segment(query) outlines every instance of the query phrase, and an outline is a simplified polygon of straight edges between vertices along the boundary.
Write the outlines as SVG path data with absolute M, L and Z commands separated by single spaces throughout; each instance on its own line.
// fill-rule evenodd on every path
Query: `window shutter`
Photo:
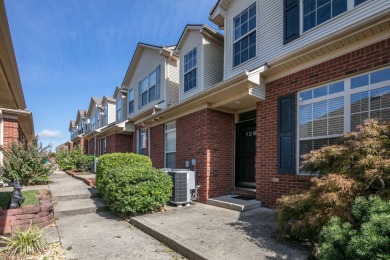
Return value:
M 286 44 L 295 39 L 299 37 L 300 11 L 299 4 L 300 0 L 284 0 L 284 44 Z
M 161 66 L 159 65 L 156 70 L 156 89 L 155 91 L 156 99 L 159 99 L 160 97 L 160 82 Z
M 285 97 L 280 97 L 278 101 L 278 163 L 279 173 L 295 173 L 295 158 L 294 154 L 295 140 L 295 94 L 284 96 Z
M 142 98 L 141 83 L 143 81 L 140 81 L 138 85 L 138 108 L 139 110 L 142 106 Z

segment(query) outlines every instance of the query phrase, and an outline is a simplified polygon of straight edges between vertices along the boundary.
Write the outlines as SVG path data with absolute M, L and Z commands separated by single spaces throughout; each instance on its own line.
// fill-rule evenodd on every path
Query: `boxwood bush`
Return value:
M 128 167 L 123 167 L 107 169 L 104 173 L 105 187 L 103 198 L 108 204 L 112 211 L 127 214 L 150 212 L 160 208 L 166 204 L 170 197 L 173 185 L 170 176 L 160 170 L 148 166 L 136 167 Z
M 106 188 L 109 183 L 112 176 L 108 177 L 107 172 L 111 171 L 119 167 L 123 168 L 124 167 L 141 167 L 143 166 L 148 167 L 152 167 L 151 160 L 146 156 L 136 154 L 132 153 L 110 153 L 112 154 L 107 154 L 100 156 L 97 167 L 96 178 L 96 187 L 99 191 L 100 194 L 104 197 Z

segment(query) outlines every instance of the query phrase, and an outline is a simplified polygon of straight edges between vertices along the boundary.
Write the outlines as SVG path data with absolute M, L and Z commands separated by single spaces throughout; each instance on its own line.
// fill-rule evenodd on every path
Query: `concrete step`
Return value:
M 54 206 L 54 217 L 57 218 L 71 216 L 80 215 L 101 211 L 105 211 L 109 208 L 106 204 L 102 199 L 98 198 L 89 198 L 87 199 L 80 199 L 61 201 L 57 201 Z
M 78 199 L 82 199 L 97 198 L 98 196 L 98 192 L 95 188 L 90 188 L 86 189 L 85 187 L 76 187 L 72 188 L 65 188 L 59 191 L 57 190 L 53 190 L 51 191 L 52 195 L 52 199 L 54 202 L 63 201 L 70 201 Z
M 207 200 L 207 204 L 232 210 L 238 211 L 242 212 L 258 208 L 261 208 L 261 202 L 256 200 L 256 199 L 247 200 L 236 198 L 234 198 L 238 196 L 236 195 L 226 195 L 228 196 L 223 196 L 215 198 L 209 199 Z

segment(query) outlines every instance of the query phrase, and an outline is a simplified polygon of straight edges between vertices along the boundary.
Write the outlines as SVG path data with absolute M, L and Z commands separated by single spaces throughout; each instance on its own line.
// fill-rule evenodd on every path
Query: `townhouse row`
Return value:
M 381 121 L 390 120 L 390 0 L 295 0 L 273 1 L 251 0 L 219 0 L 212 8 L 209 19 L 224 31 L 224 36 L 207 25 L 187 25 L 176 45 L 168 47 L 139 43 L 120 87 L 116 88 L 112 97 L 92 98 L 87 111 L 79 110 L 75 121 L 70 121 L 71 140 L 68 145 L 82 145 L 87 153 L 96 155 L 115 152 L 133 152 L 149 156 L 156 168 L 190 168 L 196 170 L 196 182 L 199 186 L 200 201 L 205 202 L 210 198 L 231 194 L 236 194 L 255 197 L 268 207 L 273 207 L 279 197 L 291 191 L 305 187 L 311 175 L 299 169 L 301 157 L 312 150 L 332 143 L 343 133 L 355 130 L 356 126 L 368 118 L 376 118 Z

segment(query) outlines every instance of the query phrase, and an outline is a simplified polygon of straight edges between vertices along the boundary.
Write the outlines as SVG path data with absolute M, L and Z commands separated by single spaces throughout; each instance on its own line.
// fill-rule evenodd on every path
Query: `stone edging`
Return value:
M 77 175 L 76 172 L 71 171 L 69 170 L 64 171 L 69 175 L 76 179 L 83 181 L 85 183 L 91 187 L 95 187 L 95 179 L 86 178 L 81 175 Z
M 9 233 L 18 229 L 27 228 L 32 224 L 41 227 L 47 226 L 54 223 L 54 216 L 52 200 L 51 196 L 50 191 L 46 190 L 39 190 L 39 206 L 29 206 L 23 207 L 16 209 L 8 209 L 6 210 L 0 209 L 0 234 Z

